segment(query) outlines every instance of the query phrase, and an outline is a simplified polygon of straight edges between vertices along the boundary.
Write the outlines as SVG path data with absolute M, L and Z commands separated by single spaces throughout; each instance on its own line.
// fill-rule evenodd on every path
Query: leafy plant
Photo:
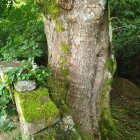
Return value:
M 19 136 L 16 136 L 14 140 L 22 140 L 22 136 L 21 135 L 17 135 Z
M 0 129 L 2 129 L 6 120 L 6 118 L 8 114 L 8 106 L 11 101 L 11 97 L 10 97 L 8 89 L 5 87 L 3 87 L 0 91 Z
M 13 4 L 13 7 L 10 12 L 9 16 L 6 17 L 8 18 L 1 18 L 0 25 L 1 30 L 0 31 L 0 51 L 1 55 L 0 56 L 1 60 L 7 60 L 16 59 L 21 60 L 30 58 L 41 57 L 47 53 L 47 46 L 45 34 L 43 34 L 44 30 L 41 14 L 40 13 L 35 5 L 33 0 L 29 0 L 28 2 L 25 0 L 18 0 L 17 2 Z
M 26 60 L 22 61 L 22 63 L 20 67 L 18 68 L 14 68 L 9 71 L 4 75 L 6 75 L 8 84 L 11 85 L 15 82 L 19 80 L 27 80 L 31 79 L 36 80 L 37 84 L 40 85 L 44 84 L 46 82 L 47 78 L 50 74 L 49 68 L 48 70 L 45 66 L 40 66 L 40 67 L 36 65 L 32 59 L 27 60 L 29 61 Z
M 15 1 L 16 0 L 0 0 L 0 16 L 6 16 L 9 12 L 9 11 L 12 7 L 12 6 Z
M 14 123 L 13 121 L 7 121 L 9 122 L 5 123 L 3 130 L 6 132 L 11 131 L 15 128 Z

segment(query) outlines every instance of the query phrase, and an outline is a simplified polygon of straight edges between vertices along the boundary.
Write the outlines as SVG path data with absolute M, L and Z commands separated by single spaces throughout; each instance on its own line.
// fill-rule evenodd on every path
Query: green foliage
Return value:
M 37 85 L 41 85 L 45 83 L 50 73 L 46 68 L 42 66 L 38 67 L 38 66 L 34 64 L 34 60 L 38 59 L 39 57 L 46 56 L 47 50 L 45 33 L 43 35 L 44 29 L 41 15 L 33 0 L 27 0 L 29 1 L 23 0 L 4 0 L 6 1 L 1 0 L 0 3 L 0 56 L 0 60 L 11 60 L 15 59 L 20 60 L 24 60 L 19 68 L 14 68 L 8 72 L 3 75 L 1 75 L 0 82 L 0 129 L 2 129 L 6 131 L 10 130 L 13 128 L 12 123 L 9 122 L 5 123 L 6 119 L 9 114 L 9 110 L 13 109 L 9 106 L 12 102 L 12 97 L 13 83 L 17 81 L 18 80 L 27 80 L 32 79 L 36 80 Z
M 0 16 L 4 16 L 4 17 L 8 14 L 10 9 L 12 8 L 13 4 L 15 1 L 16 0 L 0 0 Z
M 8 107 L 11 102 L 11 97 L 9 92 L 10 90 L 9 84 L 10 85 L 12 86 L 13 82 L 17 81 L 18 80 L 23 80 L 34 79 L 37 81 L 38 85 L 43 84 L 46 80 L 46 78 L 48 71 L 47 69 L 41 66 L 40 68 L 35 66 L 32 62 L 31 64 L 31 58 L 32 60 L 36 57 L 41 57 L 41 55 L 43 55 L 42 49 L 43 50 L 44 45 L 46 45 L 46 41 L 45 36 L 43 33 L 43 24 L 41 20 L 41 16 L 37 8 L 33 5 L 33 1 L 31 0 L 27 1 L 23 0 L 17 0 L 17 2 L 15 3 L 10 3 L 14 5 L 13 6 L 8 16 L 6 17 L 1 16 L 0 25 L 1 30 L 0 31 L 0 59 L 3 60 L 19 59 L 20 60 L 30 58 L 30 61 L 24 61 L 21 66 L 20 68 L 15 68 L 10 71 L 6 73 L 6 76 L 5 81 L 1 81 L 0 88 L 0 99 L 1 97 L 0 104 L 0 128 L 4 127 L 4 123 L 8 114 Z M 8 0 L 6 1 L 0 1 L 0 6 L 4 9 L 1 9 L 1 14 L 3 14 L 7 15 L 6 13 L 8 9 L 9 4 Z
M 31 137 L 27 135 L 24 135 L 20 136 L 22 135 L 18 135 L 13 139 L 16 140 L 32 140 L 32 138 Z
M 140 42 L 140 15 L 140 1 L 138 0 L 117 0 L 119 1 L 110 0 L 111 14 L 111 19 L 113 27 L 113 43 L 115 55 L 116 58 L 118 63 L 119 71 L 118 71 L 120 76 L 122 76 L 130 78 L 136 78 L 136 75 L 134 71 L 133 73 L 133 62 L 134 58 L 140 54 L 140 46 L 139 48 Z
M 14 122 L 13 121 L 9 121 L 6 123 L 5 124 L 3 128 L 3 129 L 5 132 L 12 131 L 13 130 L 15 126 L 14 127 Z
M 17 135 L 14 139 L 15 140 L 22 140 L 22 136 L 21 135 Z
M 10 103 L 11 99 L 9 95 L 9 93 L 6 87 L 5 88 L 3 84 L 2 86 L 3 82 L 0 86 L 1 86 L 0 93 L 0 129 L 2 129 L 4 125 L 4 123 L 6 120 L 6 119 L 8 112 L 8 104 Z
M 13 7 L 10 12 L 9 16 L 6 18 L 2 18 L 0 22 L 0 29 L 1 27 L 0 34 L 0 51 L 1 55 L 0 56 L 2 60 L 20 59 L 19 60 L 30 58 L 40 57 L 44 54 L 45 56 L 47 52 L 44 52 L 48 49 L 45 49 L 46 45 L 46 39 L 44 34 L 42 33 L 44 32 L 42 20 L 41 15 L 38 10 L 36 6 L 34 5 L 32 0 L 30 0 L 27 2 L 24 0 L 19 0 L 15 5 L 14 3 Z

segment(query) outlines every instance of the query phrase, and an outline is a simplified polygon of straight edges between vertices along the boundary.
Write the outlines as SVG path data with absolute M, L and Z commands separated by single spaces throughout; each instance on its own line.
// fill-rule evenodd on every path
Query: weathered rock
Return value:
M 36 84 L 35 80 L 19 80 L 21 81 L 16 81 L 18 82 L 14 83 L 14 88 L 19 92 L 31 91 L 35 89 L 36 88 Z
M 17 109 L 18 112 L 21 125 L 22 134 L 25 135 L 32 135 L 38 132 L 47 127 L 49 127 L 53 125 L 58 121 L 60 116 L 58 108 L 56 106 L 51 100 L 49 96 L 48 91 L 46 88 L 40 88 L 31 92 L 27 92 L 23 93 L 15 92 L 15 98 Z
M 0 64 L 0 72 L 3 73 L 4 73 L 12 69 L 12 68 L 19 67 L 20 67 L 21 63 L 18 61 L 1 61 Z
M 74 122 L 71 116 L 66 116 L 62 119 L 63 125 L 63 127 L 65 131 L 69 130 L 73 128 L 74 128 Z
M 112 89 L 111 94 L 114 99 L 118 99 L 116 98 L 120 99 L 120 97 L 126 98 L 127 99 L 131 99 L 132 101 L 132 99 L 140 97 L 140 91 L 139 87 L 138 87 L 132 82 L 127 79 L 123 78 L 116 78 L 113 83 L 113 85 Z

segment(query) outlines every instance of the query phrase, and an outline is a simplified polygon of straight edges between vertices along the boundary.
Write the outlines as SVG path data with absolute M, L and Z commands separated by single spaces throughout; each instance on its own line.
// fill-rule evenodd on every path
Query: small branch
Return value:
M 113 27 L 113 31 L 123 28 L 126 28 L 126 26 L 122 26 L 114 28 Z

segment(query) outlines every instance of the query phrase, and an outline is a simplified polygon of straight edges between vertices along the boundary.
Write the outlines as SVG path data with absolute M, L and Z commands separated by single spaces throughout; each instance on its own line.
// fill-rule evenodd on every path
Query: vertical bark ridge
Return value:
M 105 18 L 107 15 L 107 9 L 100 19 L 100 26 L 99 24 L 100 30 L 101 30 L 99 34 L 99 38 L 97 38 L 98 42 L 97 47 L 98 48 L 96 52 L 96 62 L 97 62 L 96 66 L 96 70 L 94 78 L 94 80 L 91 93 L 90 108 L 91 106 L 91 118 L 93 119 L 92 123 L 93 131 L 93 136 L 97 139 L 101 139 L 101 137 L 99 129 L 99 122 L 100 108 L 100 96 L 101 87 L 103 83 L 104 79 L 103 76 L 104 78 L 105 65 L 105 61 L 107 57 L 109 41 L 107 40 L 110 39 L 106 35 L 108 31 L 108 22 L 106 18 Z

